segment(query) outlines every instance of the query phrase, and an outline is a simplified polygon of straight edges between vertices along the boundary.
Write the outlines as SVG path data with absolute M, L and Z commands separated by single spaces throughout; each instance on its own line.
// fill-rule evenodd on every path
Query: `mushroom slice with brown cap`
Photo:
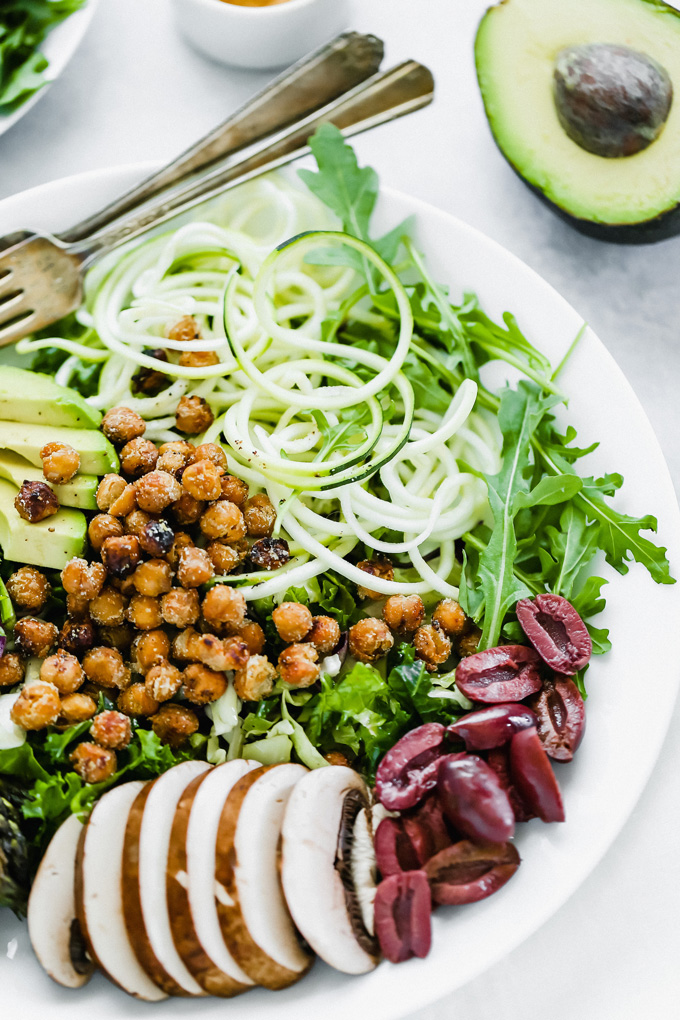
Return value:
M 284 988 L 299 980 L 312 964 L 313 956 L 300 940 L 285 902 L 279 872 L 281 826 L 287 801 L 296 784 L 308 772 L 302 765 L 280 764 L 255 769 L 236 783 L 223 808 L 217 833 L 215 878 L 218 915 L 224 938 L 238 963 L 254 982 L 272 989 Z
M 94 964 L 85 953 L 84 942 L 76 916 L 74 889 L 75 867 L 78 844 L 84 827 L 77 816 L 72 815 L 59 828 L 51 840 L 35 876 L 28 903 L 27 919 L 31 943 L 38 960 L 51 978 L 65 987 L 78 988 L 88 982 L 95 968 Z
M 315 952 L 332 967 L 346 973 L 359 974 L 375 969 L 379 958 L 379 949 L 372 935 L 372 902 L 376 880 L 371 830 L 368 812 L 370 801 L 368 788 L 360 776 L 348 766 L 333 766 L 310 771 L 296 786 L 288 802 L 283 824 L 282 860 L 281 877 L 287 904 L 299 931 Z
M 131 808 L 126 827 L 123 851 L 123 910 L 129 938 L 139 962 L 152 980 L 170 996 L 200 996 L 206 994 L 186 967 L 177 951 L 173 938 L 166 894 L 166 877 L 172 826 L 176 808 L 182 794 L 190 782 L 210 768 L 206 762 L 188 761 L 174 766 L 140 791 Z
M 235 783 L 259 765 L 240 759 L 225 763 L 197 777 L 184 791 L 177 806 L 171 832 L 167 877 L 167 895 L 171 928 L 176 947 L 189 971 L 209 995 L 229 997 L 240 993 L 254 986 L 254 982 L 240 967 L 226 945 L 218 919 L 215 882 L 217 829 L 225 802 Z
M 133 803 L 145 784 L 137 781 L 124 784 L 107 792 L 96 804 L 80 838 L 76 863 L 75 888 L 76 913 L 90 955 L 110 979 L 130 995 L 149 1001 L 158 1001 L 166 997 L 166 993 L 153 982 L 141 966 L 131 945 L 124 919 L 122 892 L 122 874 L 123 846 L 128 816 Z

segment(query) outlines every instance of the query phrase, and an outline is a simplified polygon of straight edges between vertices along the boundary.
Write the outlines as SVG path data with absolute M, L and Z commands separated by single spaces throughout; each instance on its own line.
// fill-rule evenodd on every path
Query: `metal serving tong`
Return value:
M 322 122 L 334 123 L 347 137 L 415 111 L 433 101 L 434 81 L 427 67 L 409 60 L 387 71 L 378 71 L 383 53 L 383 43 L 375 37 L 347 32 L 291 67 L 209 134 L 168 165 L 89 218 L 56 236 L 21 231 L 0 239 L 0 346 L 5 346 L 62 318 L 81 304 L 83 277 L 92 262 L 122 243 L 243 182 L 309 153 L 308 139 Z

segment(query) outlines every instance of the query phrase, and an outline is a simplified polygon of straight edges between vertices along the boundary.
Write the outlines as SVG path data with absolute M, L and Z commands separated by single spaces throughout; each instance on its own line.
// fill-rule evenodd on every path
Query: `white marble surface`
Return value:
M 447 209 L 494 237 L 543 275 L 584 315 L 618 360 L 641 398 L 663 447 L 674 477 L 680 481 L 680 288 L 680 237 L 652 247 L 614 247 L 580 237 L 542 207 L 513 175 L 495 149 L 486 126 L 474 76 L 471 41 L 486 0 L 353 0 L 353 28 L 377 33 L 387 41 L 390 62 L 412 56 L 430 65 L 437 79 L 437 102 L 423 113 L 378 130 L 356 142 L 361 158 L 378 168 L 383 181 Z M 639 1020 L 669 1020 L 680 1015 L 680 714 L 676 711 L 658 766 L 628 825 L 605 859 L 566 906 L 522 947 L 470 984 L 417 1014 L 417 1020 L 496 1020 Z M 49 180 L 96 167 L 170 157 L 215 124 L 267 79 L 265 75 L 233 70 L 207 62 L 176 35 L 167 0 L 103 0 L 87 39 L 65 73 L 30 115 L 0 139 L 0 198 Z M 640 635 L 641 700 L 652 704 L 654 679 L 644 676 L 645 635 Z M 635 754 L 635 706 L 631 705 L 631 728 L 621 736 L 621 754 Z

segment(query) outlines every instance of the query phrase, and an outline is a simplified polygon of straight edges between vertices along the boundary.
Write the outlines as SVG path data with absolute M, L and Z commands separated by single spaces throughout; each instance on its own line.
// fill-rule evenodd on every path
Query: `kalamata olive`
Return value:
M 518 701 L 538 691 L 541 686 L 541 677 L 539 671 L 541 660 L 535 649 L 522 645 L 506 645 L 478 652 L 463 659 L 456 668 L 456 685 L 463 694 L 471 700 L 486 703 L 497 703 Z
M 548 756 L 557 761 L 570 762 L 582 739 L 585 728 L 585 707 L 583 699 L 576 685 L 570 678 L 555 676 L 552 681 L 545 682 L 543 688 L 532 700 L 531 704 L 536 714 L 538 735 Z
M 511 778 L 522 798 L 536 815 L 545 822 L 556 822 L 566 820 L 559 786 L 548 758 L 535 728 L 530 728 L 521 731 L 514 735 L 510 743 L 509 758 Z
M 568 675 L 574 674 L 588 663 L 592 653 L 592 642 L 584 622 L 571 604 L 561 596 L 543 592 L 532 599 L 519 600 L 516 607 L 517 618 L 523 630 L 544 662 L 557 673 Z
M 519 867 L 521 857 L 513 843 L 474 843 L 464 839 L 444 849 L 428 861 L 424 869 L 429 881 L 433 902 L 445 905 L 458 905 L 476 902 L 493 894 L 509 880 Z
M 402 813 L 401 818 L 404 830 L 412 846 L 420 866 L 445 847 L 451 844 L 452 839 L 447 827 L 442 808 L 436 793 L 430 793 L 419 806 Z
M 656 61 L 647 55 L 626 46 L 599 43 L 572 46 L 561 50 L 555 60 L 553 83 L 555 106 L 561 124 L 568 136 L 585 150 L 606 158 L 627 157 L 649 146 L 659 135 L 668 117 L 673 97 L 672 82 L 666 70 Z
M 414 806 L 436 785 L 439 762 L 442 753 L 441 747 L 445 734 L 444 726 L 437 723 L 427 723 L 409 732 L 392 747 L 382 759 L 376 773 L 375 791 L 378 799 L 389 810 L 403 810 Z
M 383 878 L 406 871 L 417 870 L 421 867 L 421 862 L 418 857 L 409 837 L 406 833 L 401 818 L 384 818 L 380 823 L 375 833 L 374 846 L 378 868 Z
M 449 726 L 447 732 L 463 739 L 468 750 L 484 750 L 496 747 L 508 742 L 514 733 L 521 729 L 536 725 L 536 715 L 530 708 L 518 703 L 500 703 L 468 714 Z
M 480 757 L 469 755 L 444 757 L 440 766 L 437 787 L 439 799 L 445 815 L 460 832 L 474 840 L 504 842 L 515 833 L 515 817 L 507 795 L 493 770 Z
M 510 775 L 509 754 L 508 745 L 489 750 L 487 757 L 487 763 L 497 776 L 501 786 L 507 794 L 517 822 L 525 822 L 537 816 L 525 803 L 513 783 Z
M 375 931 L 384 956 L 393 963 L 403 962 L 414 956 L 422 958 L 428 955 L 431 944 L 431 898 L 428 880 L 424 871 L 419 870 L 396 874 L 384 879 L 377 887 L 374 905 Z

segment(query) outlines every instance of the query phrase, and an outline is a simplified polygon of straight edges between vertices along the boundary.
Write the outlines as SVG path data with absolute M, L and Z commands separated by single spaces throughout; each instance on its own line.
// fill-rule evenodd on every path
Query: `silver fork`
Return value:
M 318 92 L 311 91 L 303 71 L 309 60 L 296 65 L 297 120 L 249 145 L 247 139 L 258 138 L 259 127 L 244 127 L 237 153 L 219 162 L 218 152 L 232 151 L 232 144 L 219 140 L 220 129 L 208 136 L 208 163 L 216 168 L 167 192 L 167 186 L 204 161 L 200 142 L 171 165 L 97 214 L 58 237 L 20 232 L 6 240 L 11 245 L 0 253 L 0 347 L 62 318 L 81 304 L 83 275 L 95 259 L 122 243 L 220 193 L 229 188 L 308 153 L 307 139 L 322 122 L 333 122 L 348 136 L 409 113 L 429 103 L 433 97 L 433 78 L 428 70 L 412 60 L 362 81 L 382 50 L 378 39 L 352 36 L 339 39 L 369 38 L 370 44 L 363 46 L 363 60 L 359 69 L 348 70 L 346 44 L 341 47 L 344 56 L 337 66 L 333 88 L 337 94 L 340 82 L 352 76 L 360 82 L 318 109 Z M 281 90 L 291 88 L 291 73 L 287 73 L 251 103 L 259 107 L 260 123 L 269 127 L 276 122 L 273 114 L 262 116 L 263 96 L 275 101 Z M 145 197 L 161 190 L 161 197 L 107 226 L 125 208 L 129 209 Z M 323 59 L 316 59 L 314 73 L 328 66 Z

